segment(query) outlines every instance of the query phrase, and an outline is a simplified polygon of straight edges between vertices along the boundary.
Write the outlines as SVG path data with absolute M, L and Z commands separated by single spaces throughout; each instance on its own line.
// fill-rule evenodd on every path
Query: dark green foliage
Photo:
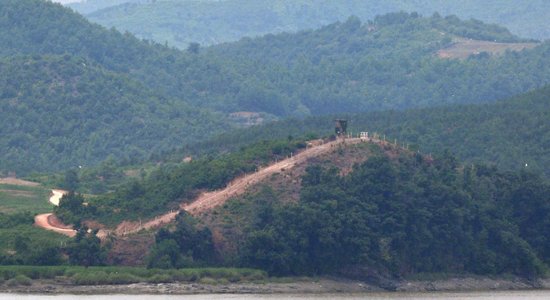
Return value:
M 255 78 L 244 81 L 235 102 L 240 109 L 269 112 L 278 115 L 300 115 L 409 108 L 458 103 L 471 103 L 488 102 L 508 97 L 547 84 L 550 66 L 538 58 L 547 56 L 550 44 L 545 43 L 530 51 L 505 53 L 501 56 L 480 55 L 463 61 L 439 58 L 433 53 L 450 45 L 455 31 L 473 30 L 482 35 L 491 35 L 481 29 L 474 29 L 466 22 L 460 22 L 456 19 L 439 17 L 423 18 L 413 14 L 397 13 L 377 17 L 374 21 L 359 25 L 357 19 L 351 18 L 345 22 L 333 24 L 314 31 L 308 31 L 291 34 L 270 35 L 255 39 L 244 39 L 238 42 L 220 45 L 206 49 L 202 55 L 214 57 L 245 78 L 247 74 L 255 74 Z M 541 72 L 537 80 L 523 75 Z M 258 101 L 252 102 L 246 99 L 270 99 L 265 103 Z
M 302 119 L 291 119 L 273 124 L 269 124 L 243 130 L 237 130 L 204 142 L 185 148 L 185 151 L 197 152 L 202 149 L 231 150 L 265 138 L 280 139 L 289 135 L 302 135 L 306 133 L 314 133 L 320 135 L 327 135 L 333 132 L 333 119 L 337 117 L 350 119 L 349 130 L 356 134 L 361 131 L 377 132 L 386 135 L 388 140 L 393 142 L 396 138 L 399 144 L 406 143 L 426 154 L 440 152 L 444 149 L 450 149 L 459 159 L 469 162 L 484 162 L 494 164 L 501 168 L 514 170 L 525 169 L 550 175 L 550 100 L 550 85 L 541 89 L 494 104 L 480 105 L 465 105 L 437 108 L 410 110 L 403 112 L 396 111 L 356 114 L 343 114 Z
M 263 271 L 251 269 L 221 268 L 173 269 L 168 270 L 154 269 L 149 269 L 137 267 L 92 267 L 68 266 L 50 266 L 46 267 L 36 266 L 0 266 L 0 282 L 3 280 L 9 280 L 19 277 L 24 276 L 33 280 L 48 279 L 53 279 L 57 277 L 58 280 L 69 279 L 69 283 L 85 285 L 106 284 L 125 284 L 137 282 L 159 283 L 168 282 L 194 282 L 204 278 L 213 278 L 221 281 L 225 280 L 234 282 L 239 281 L 247 282 L 266 279 L 267 275 Z
M 64 223 L 69 224 L 79 224 L 83 219 L 87 210 L 84 204 L 84 197 L 72 191 L 67 194 L 63 195 L 60 200 L 59 205 L 54 208 L 54 212 Z
M 74 192 L 79 186 L 79 181 L 77 172 L 74 170 L 67 170 L 65 173 L 63 184 L 60 186 L 63 188 L 69 191 L 70 191 Z
M 35 56 L 0 59 L 0 90 L 5 92 L 0 98 L 0 128 L 2 153 L 0 163 L 2 170 L 14 170 L 21 174 L 37 171 L 58 170 L 96 164 L 109 157 L 130 161 L 142 158 L 153 152 L 171 148 L 185 140 L 192 141 L 222 123 L 211 118 L 210 114 L 193 109 L 181 103 L 156 96 L 146 88 L 122 75 L 111 73 L 84 59 L 61 56 L 50 57 Z M 202 124 L 190 124 L 190 117 L 202 118 Z M 17 91 L 14 95 L 10 90 Z
M 246 110 L 280 116 L 303 115 L 425 106 L 455 103 L 492 101 L 547 84 L 549 76 L 548 43 L 544 43 L 535 49 L 518 53 L 507 53 L 500 57 L 481 55 L 465 61 L 438 59 L 433 53 L 450 43 L 454 35 L 510 41 L 519 39 L 500 27 L 438 16 L 423 18 L 416 14 L 391 14 L 361 23 L 356 17 L 315 31 L 267 36 L 195 51 L 178 51 L 89 23 L 82 17 L 59 5 L 37 0 L 8 0 L 0 2 L 0 75 L 0 130 L 1 164 L 3 171 L 62 170 L 98 163 L 109 156 L 131 162 L 231 128 L 225 117 L 227 113 Z
M 64 262 L 61 249 L 60 244 L 66 238 L 59 238 L 53 233 L 44 233 L 43 231 L 33 227 L 34 219 L 33 215 L 29 213 L 20 213 L 9 215 L 0 213 L 0 240 L 3 242 L 0 246 L 0 265 L 21 265 L 25 264 L 38 265 L 58 265 Z
M 106 250 L 101 245 L 101 241 L 96 235 L 97 232 L 87 232 L 87 228 L 84 227 L 79 229 L 75 238 L 67 245 L 66 250 L 69 257 L 69 262 L 74 265 L 81 265 L 86 267 L 102 265 L 105 263 L 106 255 Z
M 160 268 L 164 269 L 190 267 L 211 264 L 215 261 L 212 237 L 210 230 L 205 227 L 199 228 L 193 218 L 184 213 L 180 213 L 176 219 L 177 224 L 175 230 L 171 232 L 165 229 L 161 229 L 156 236 L 156 243 L 152 250 L 148 260 L 148 268 Z
M 549 185 L 536 176 L 526 173 L 504 173 L 484 166 L 460 167 L 450 154 L 446 153 L 434 161 L 412 154 L 403 154 L 393 161 L 381 153 L 355 167 L 352 173 L 343 177 L 334 169 L 311 166 L 302 180 L 303 188 L 299 204 L 278 204 L 274 202 L 261 202 L 255 218 L 262 221 L 253 223 L 247 231 L 247 236 L 241 259 L 244 265 L 259 267 L 273 274 L 284 275 L 353 273 L 366 275 L 365 270 L 372 269 L 395 276 L 434 272 L 493 274 L 512 273 L 530 278 L 543 275 L 547 268 L 549 239 L 545 238 L 550 202 L 548 191 Z

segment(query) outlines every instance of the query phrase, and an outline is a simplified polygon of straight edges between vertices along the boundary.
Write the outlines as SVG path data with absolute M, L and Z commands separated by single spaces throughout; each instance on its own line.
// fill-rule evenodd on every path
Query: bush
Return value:
M 72 278 L 73 282 L 78 285 L 91 285 L 104 284 L 108 277 L 107 273 L 100 271 L 98 272 L 92 272 L 76 273 Z
M 18 275 L 13 278 L 9 280 L 8 279 L 7 285 L 10 286 L 28 286 L 32 285 L 32 280 L 28 277 L 24 275 Z
M 107 282 L 104 284 L 114 284 L 112 285 L 121 284 L 127 284 L 136 283 L 144 280 L 132 274 L 126 273 L 110 273 L 108 277 Z
M 178 270 L 173 270 L 171 273 L 172 277 L 175 281 L 186 282 L 192 282 L 196 281 L 201 277 L 199 273 L 199 272 L 194 269 L 182 269 Z
M 78 285 L 107 285 L 126 284 L 137 283 L 143 280 L 139 277 L 129 273 L 117 273 L 119 272 L 109 273 L 109 274 L 103 271 L 93 271 L 91 272 L 77 273 L 72 278 L 74 283 Z
M 212 285 L 218 284 L 218 281 L 216 279 L 209 277 L 204 277 L 199 280 L 199 283 L 203 284 L 207 284 Z
M 165 274 L 157 274 L 155 275 L 154 275 L 148 279 L 147 280 L 148 283 L 169 283 L 174 281 L 174 278 L 173 280 L 172 276 Z

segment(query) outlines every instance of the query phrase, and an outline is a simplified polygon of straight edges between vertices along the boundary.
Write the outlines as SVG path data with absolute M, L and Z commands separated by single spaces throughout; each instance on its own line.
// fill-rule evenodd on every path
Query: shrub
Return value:
M 218 281 L 216 279 L 209 277 L 204 277 L 199 280 L 199 283 L 203 284 L 207 284 L 212 285 L 218 284 Z
M 10 286 L 28 286 L 32 285 L 32 280 L 28 277 L 24 275 L 18 275 L 13 278 L 9 280 L 8 279 L 7 285 Z
M 93 285 L 102 284 L 106 281 L 108 277 L 107 273 L 100 271 L 96 272 L 90 272 L 76 273 L 72 278 L 73 282 L 78 285 Z
M 136 283 L 144 280 L 132 274 L 128 273 L 110 273 L 108 277 L 107 282 L 104 284 L 114 284 L 112 285 L 121 284 L 127 284 Z
M 154 275 L 148 279 L 147 278 L 147 282 L 152 283 L 166 283 L 173 282 L 174 280 L 171 275 L 165 274 L 157 274 L 155 275 Z

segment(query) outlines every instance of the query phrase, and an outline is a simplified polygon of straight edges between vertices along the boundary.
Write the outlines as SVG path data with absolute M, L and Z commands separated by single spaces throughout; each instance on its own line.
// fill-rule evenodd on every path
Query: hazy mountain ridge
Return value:
M 420 0 L 409 1 L 399 0 L 380 1 L 370 0 L 333 1 L 327 0 L 298 0 L 256 1 L 239 0 L 219 1 L 172 1 L 174 0 L 125 4 L 106 8 L 88 15 L 89 19 L 109 27 L 113 26 L 123 31 L 129 31 L 140 37 L 183 48 L 193 41 L 206 45 L 237 40 L 244 37 L 258 36 L 270 33 L 291 32 L 307 29 L 314 29 L 339 21 L 343 21 L 353 14 L 365 21 L 372 19 L 376 16 L 399 11 L 416 12 L 429 16 L 436 12 L 444 16 L 453 14 L 463 19 L 474 18 L 489 23 L 494 23 L 505 26 L 518 35 L 542 40 L 550 37 L 550 29 L 546 26 L 546 17 L 550 11 L 550 4 L 543 0 L 519 1 L 515 0 L 497 1 L 475 1 L 471 0 L 458 2 L 448 1 Z

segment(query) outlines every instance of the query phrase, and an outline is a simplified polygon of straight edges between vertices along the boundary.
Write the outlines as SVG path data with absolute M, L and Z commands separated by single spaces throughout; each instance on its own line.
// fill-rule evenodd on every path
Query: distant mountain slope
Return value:
M 284 138 L 288 136 L 300 136 L 307 133 L 322 134 L 331 134 L 333 130 L 333 118 L 344 117 L 349 119 L 349 130 L 355 134 L 364 131 L 386 135 L 390 142 L 397 138 L 399 144 L 408 143 L 412 149 L 418 149 L 424 153 L 438 153 L 447 149 L 468 162 L 484 162 L 493 163 L 505 169 L 526 169 L 543 173 L 550 177 L 550 102 L 550 86 L 541 89 L 494 104 L 476 105 L 461 105 L 446 107 L 404 111 L 393 111 L 359 114 L 343 114 L 320 117 L 313 117 L 301 120 L 295 119 L 236 131 L 187 148 L 185 151 L 193 153 L 199 149 L 217 151 L 237 148 L 252 142 L 268 138 Z
M 205 55 L 213 56 L 246 78 L 249 73 L 255 75 L 243 84 L 246 88 L 237 100 L 241 109 L 298 115 L 408 108 L 459 103 L 477 103 L 498 100 L 542 86 L 550 82 L 550 42 L 543 43 L 537 48 L 521 52 L 507 52 L 500 56 L 492 56 L 483 52 L 463 61 L 442 59 L 435 56 L 438 51 L 453 44 L 453 39 L 459 34 L 471 38 L 488 40 L 515 41 L 520 40 L 501 27 L 484 26 L 475 22 L 463 22 L 456 18 L 422 18 L 414 14 L 396 13 L 378 17 L 371 22 L 362 24 L 357 18 L 351 18 L 343 23 L 336 23 L 314 31 L 307 31 L 294 34 L 269 35 L 255 39 L 244 39 L 238 42 L 219 45 L 205 50 Z
M 243 37 L 259 36 L 270 33 L 291 32 L 307 29 L 313 29 L 339 21 L 343 21 L 353 14 L 365 21 L 372 19 L 377 15 L 400 11 L 417 12 L 429 16 L 438 11 L 441 15 L 456 15 L 464 19 L 474 18 L 489 23 L 495 23 L 509 28 L 512 32 L 521 36 L 539 39 L 550 39 L 550 29 L 547 25 L 547 17 L 550 13 L 550 2 L 542 0 L 521 1 L 517 0 L 463 1 L 409 0 L 351 0 L 343 1 L 321 0 L 262 0 L 258 1 L 240 0 L 212 1 L 188 1 L 176 0 L 154 1 L 135 1 L 131 3 L 115 6 L 121 2 L 114 2 L 112 6 L 89 14 L 88 19 L 108 27 L 115 27 L 123 31 L 129 31 L 140 37 L 175 46 L 184 49 L 191 41 L 207 45 L 237 40 Z M 103 0 L 89 0 L 88 6 Z M 81 5 L 73 3 L 72 7 L 78 10 Z M 89 13 L 89 9 L 82 9 L 80 13 Z
M 223 118 L 189 107 L 182 103 L 154 95 L 150 90 L 124 76 L 103 70 L 87 60 L 67 57 L 34 57 L 9 57 L 0 61 L 0 171 L 16 171 L 20 174 L 36 171 L 49 171 L 94 164 L 102 161 L 109 156 L 120 159 L 133 159 L 146 157 L 151 153 L 168 149 L 224 128 Z
M 85 19 L 59 6 L 36 0 L 7 1 L 1 2 L 0 7 L 6 13 L 1 17 L 0 56 L 18 53 L 33 54 L 69 54 L 87 58 L 109 70 L 124 73 L 154 90 L 156 94 L 175 98 L 193 105 L 228 113 L 243 111 L 264 112 L 278 116 L 318 114 L 343 111 L 358 111 L 425 106 L 470 102 L 491 101 L 511 96 L 550 83 L 550 60 L 545 59 L 550 43 L 529 51 L 507 54 L 501 57 L 480 56 L 464 62 L 442 60 L 434 56 L 435 52 L 451 44 L 454 36 L 509 42 L 522 41 L 503 28 L 476 22 L 464 22 L 456 18 L 422 18 L 414 14 L 397 13 L 381 16 L 368 23 L 362 23 L 355 18 L 314 31 L 263 37 L 210 48 L 183 52 L 143 42 L 128 34 L 123 34 L 88 23 Z
M 64 4 L 67 6 L 82 14 L 87 14 L 99 10 L 106 8 L 111 7 L 125 3 L 146 3 L 148 0 L 81 0 L 81 1 Z
M 226 122 L 225 116 L 263 116 L 269 118 L 341 112 L 354 112 L 389 109 L 401 109 L 459 103 L 473 103 L 495 101 L 550 83 L 550 43 L 543 43 L 531 50 L 493 55 L 482 53 L 463 60 L 438 59 L 436 52 L 450 46 L 457 37 L 507 42 L 523 41 L 501 27 L 470 21 L 465 22 L 455 17 L 443 18 L 439 17 L 423 18 L 415 14 L 398 13 L 381 16 L 370 22 L 362 23 L 355 17 L 343 23 L 336 23 L 318 30 L 291 34 L 272 35 L 204 49 L 196 47 L 183 51 L 141 41 L 130 34 L 124 34 L 89 23 L 85 18 L 58 4 L 37 0 L 6 0 L 0 2 L 0 56 L 16 74 L 24 69 L 25 60 L 11 60 L 15 56 L 27 55 L 38 60 L 50 56 L 83 62 L 101 74 L 110 74 L 111 82 L 128 81 L 140 87 L 124 89 L 120 95 L 112 96 L 103 91 L 89 91 L 97 97 L 128 99 L 146 99 L 149 113 L 139 110 L 161 129 L 160 139 L 148 134 L 139 151 L 144 155 L 156 150 L 180 146 L 183 139 L 206 138 L 221 129 L 231 129 L 233 122 Z M 31 101 L 49 98 L 49 88 L 34 90 Z M 35 164 L 54 169 L 68 165 L 56 158 L 48 164 L 44 160 Z M 105 148 L 125 152 L 127 140 L 114 137 L 108 140 L 123 144 Z M 18 89 L 7 74 L 6 86 L 12 86 L 5 99 L 11 98 Z M 44 140 L 26 139 L 33 148 L 48 138 L 47 131 L 42 130 Z M 133 124 L 131 115 L 121 112 L 120 124 Z M 43 87 L 48 85 L 26 73 L 24 79 Z M 72 81 L 71 67 L 61 69 L 62 78 Z M 80 109 L 78 103 L 58 101 L 67 105 L 67 111 Z M 79 158 L 89 164 L 107 154 L 106 150 L 89 162 L 81 152 Z M 139 100 L 130 103 L 121 100 L 130 112 L 134 110 Z M 32 134 L 19 127 L 13 127 L 13 134 Z M 11 150 L 11 155 L 18 153 L 21 162 L 28 153 Z M 28 114 L 20 122 L 31 123 L 35 120 Z M 171 108 L 168 117 L 165 113 L 168 102 Z M 181 140 L 182 127 L 188 131 Z M 91 132 L 87 129 L 79 133 L 83 136 Z M 160 140 L 159 148 L 150 146 Z M 166 122 L 175 127 L 163 127 Z M 113 86 L 105 85 L 107 91 Z

